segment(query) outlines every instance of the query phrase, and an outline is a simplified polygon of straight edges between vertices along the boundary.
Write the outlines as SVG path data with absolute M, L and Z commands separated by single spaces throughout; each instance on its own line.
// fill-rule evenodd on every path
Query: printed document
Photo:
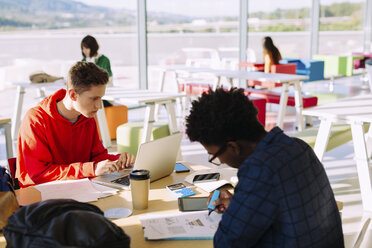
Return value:
M 149 240 L 168 239 L 212 239 L 217 229 L 222 216 L 223 215 L 213 212 L 208 217 L 208 210 L 203 211 L 185 212 L 179 212 L 172 214 L 149 214 L 138 217 L 144 229 L 144 237 Z

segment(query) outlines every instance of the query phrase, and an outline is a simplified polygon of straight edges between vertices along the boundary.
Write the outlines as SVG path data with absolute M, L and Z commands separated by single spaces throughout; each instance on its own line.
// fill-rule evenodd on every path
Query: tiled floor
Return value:
M 354 154 L 352 142 L 350 142 L 326 153 L 323 162 L 324 165 L 335 193 L 336 199 L 344 203 L 344 208 L 342 212 L 343 230 L 344 230 L 346 247 L 352 247 L 355 240 L 365 219 L 372 216 L 372 212 L 367 212 L 362 209 L 359 185 L 356 172 L 355 162 L 353 159 Z M 333 86 L 333 92 L 330 92 L 330 81 L 321 81 L 310 83 L 305 83 L 303 86 L 304 91 L 308 91 L 314 93 L 319 94 L 320 103 L 334 100 L 338 97 L 349 96 L 368 93 L 365 82 L 362 81 L 359 75 L 354 77 L 337 79 Z M 184 160 L 210 166 L 214 166 L 207 162 L 207 154 L 201 145 L 196 143 L 190 143 L 186 137 L 182 140 L 182 152 Z M 2 100 L 0 104 L 1 114 L 3 116 L 11 117 L 13 110 L 13 104 L 15 93 L 15 88 L 0 91 L 0 97 Z M 295 132 L 294 122 L 295 118 L 293 108 L 288 108 L 284 126 L 285 132 L 289 134 Z M 267 122 L 266 129 L 269 130 L 275 125 L 277 106 L 273 105 L 267 108 Z M 26 94 L 24 105 L 29 107 L 37 104 L 36 94 L 31 92 Z M 361 247 L 372 247 L 372 225 L 370 225 Z M 0 164 L 5 164 L 5 153 L 4 136 L 0 132 Z M 140 109 L 129 113 L 129 119 L 139 119 L 143 114 Z M 179 117 L 179 123 L 182 130 L 184 129 L 183 123 L 183 119 Z M 160 115 L 160 118 L 165 118 L 164 110 Z M 115 152 L 116 148 L 115 145 L 109 150 Z

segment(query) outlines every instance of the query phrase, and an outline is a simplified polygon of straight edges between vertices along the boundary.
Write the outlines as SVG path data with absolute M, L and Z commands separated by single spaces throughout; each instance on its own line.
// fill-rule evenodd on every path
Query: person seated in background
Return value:
M 26 114 L 21 124 L 19 132 L 16 175 L 22 187 L 58 180 L 78 179 L 97 176 L 119 170 L 129 166 L 134 163 L 135 157 L 128 153 L 112 155 L 104 148 L 100 140 L 94 117 L 98 110 L 102 108 L 102 98 L 105 94 L 106 86 L 109 77 L 107 72 L 90 62 L 78 62 L 69 70 L 67 82 L 67 90 L 61 89 L 43 100 L 37 106 L 30 109 Z
M 257 110 L 252 103 L 244 94 L 244 90 L 235 88 L 228 91 L 219 88 L 214 91 L 210 90 L 192 103 L 190 114 L 186 120 L 186 132 L 190 140 L 200 142 L 207 151 L 210 157 L 209 162 L 219 165 L 223 163 L 238 169 L 238 182 L 232 195 L 228 190 L 221 189 L 220 197 L 211 204 L 216 205 L 216 211 L 224 214 L 214 237 L 214 247 L 287 247 L 344 247 L 342 227 L 340 216 L 328 178 L 323 166 L 310 146 L 302 140 L 285 135 L 279 127 L 275 127 L 268 133 L 257 119 Z
M 279 64 L 279 61 L 282 59 L 281 54 L 277 47 L 274 44 L 271 38 L 272 37 L 264 37 L 263 40 L 263 45 L 264 65 L 264 72 L 267 73 L 271 72 L 271 66 L 275 64 Z
M 82 39 L 81 44 L 82 55 L 83 57 L 82 61 L 91 62 L 95 63 L 97 65 L 101 68 L 107 71 L 109 75 L 109 80 L 108 84 L 112 86 L 112 74 L 113 76 L 111 69 L 110 61 L 105 55 L 101 54 L 98 53 L 99 47 L 97 40 L 92 36 L 91 35 L 87 35 Z

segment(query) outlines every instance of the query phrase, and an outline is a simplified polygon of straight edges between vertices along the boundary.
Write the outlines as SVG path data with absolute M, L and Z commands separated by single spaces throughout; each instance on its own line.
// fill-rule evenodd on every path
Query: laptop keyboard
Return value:
M 130 185 L 129 178 L 130 177 L 127 176 L 123 177 L 116 179 L 112 181 L 111 182 L 123 185 L 128 186 Z

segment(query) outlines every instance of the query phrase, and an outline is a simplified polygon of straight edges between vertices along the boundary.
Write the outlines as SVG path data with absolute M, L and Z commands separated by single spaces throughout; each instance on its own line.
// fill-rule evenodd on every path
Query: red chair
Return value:
M 11 176 L 13 181 L 13 185 L 14 189 L 19 189 L 19 183 L 17 178 L 16 177 L 16 158 L 9 158 L 8 160 L 8 164 Z
M 297 65 L 294 63 L 289 63 L 287 64 L 276 64 L 271 66 L 271 73 L 279 73 L 292 74 L 296 74 Z M 251 87 L 256 86 L 261 86 L 262 88 L 266 88 L 270 89 L 283 86 L 282 85 L 282 83 L 270 82 L 263 82 L 251 80 L 248 80 L 247 84 Z
M 243 68 L 249 68 L 253 70 L 254 71 L 264 71 L 264 65 L 263 63 L 259 63 L 245 62 L 239 62 L 238 65 L 238 67 Z

